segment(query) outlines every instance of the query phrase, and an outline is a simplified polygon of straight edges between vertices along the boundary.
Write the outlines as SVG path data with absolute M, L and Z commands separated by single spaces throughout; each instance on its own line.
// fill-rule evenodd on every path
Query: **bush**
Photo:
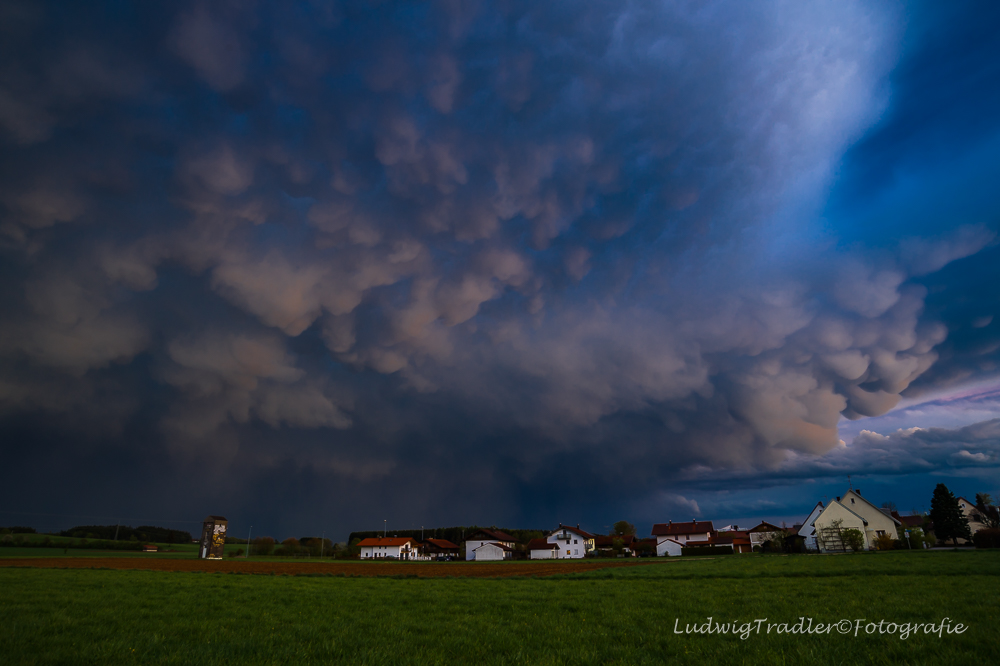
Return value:
M 244 550 L 242 549 L 236 549 L 228 552 L 228 557 L 233 558 L 242 556 L 244 554 Z
M 888 534 L 883 534 L 876 537 L 874 541 L 874 545 L 877 550 L 882 551 L 893 550 L 895 546 L 895 540 Z M 852 549 L 857 550 L 852 547 Z
M 1000 529 L 994 528 L 986 528 L 978 531 L 973 535 L 973 542 L 976 548 L 1000 548 Z
M 851 549 L 852 552 L 859 552 L 864 546 L 864 535 L 857 529 L 850 528 L 845 530 L 841 533 L 841 538 L 845 546 Z
M 270 537 L 257 537 L 253 542 L 251 553 L 255 555 L 271 555 L 274 551 L 276 541 Z

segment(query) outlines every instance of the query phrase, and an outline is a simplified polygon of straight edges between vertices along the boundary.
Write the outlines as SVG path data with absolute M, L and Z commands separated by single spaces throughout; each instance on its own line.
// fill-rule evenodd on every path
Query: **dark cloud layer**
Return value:
M 227 512 L 272 530 L 365 527 L 391 515 L 397 523 L 599 521 L 640 498 L 668 496 L 700 469 L 732 479 L 761 478 L 791 465 L 803 475 L 842 459 L 838 422 L 883 414 L 907 397 L 992 376 L 1000 348 L 997 256 L 998 201 L 984 189 L 995 166 L 981 148 L 1000 140 L 994 116 L 962 111 L 997 100 L 979 85 L 999 66 L 975 15 L 866 4 L 786 5 L 502 2 L 373 3 L 359 2 L 102 6 L 4 2 L 0 76 L 0 280 L 0 429 L 3 455 L 21 478 L 4 489 L 4 504 L 25 507 L 32 470 L 44 469 L 56 485 L 49 507 L 83 494 L 96 512 L 134 501 L 169 516 Z M 896 452 L 908 451 L 915 436 L 893 436 Z M 579 492 L 567 494 L 556 479 L 579 479 Z

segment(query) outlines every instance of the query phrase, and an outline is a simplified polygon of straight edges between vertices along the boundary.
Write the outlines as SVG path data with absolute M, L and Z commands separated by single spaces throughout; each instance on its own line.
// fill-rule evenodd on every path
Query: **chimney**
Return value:
M 580 524 L 578 522 L 577 526 L 577 529 L 580 529 Z
M 861 490 L 859 489 L 854 489 L 857 495 L 861 496 Z
M 839 502 L 841 499 L 840 495 L 835 498 L 837 499 L 835 500 Z

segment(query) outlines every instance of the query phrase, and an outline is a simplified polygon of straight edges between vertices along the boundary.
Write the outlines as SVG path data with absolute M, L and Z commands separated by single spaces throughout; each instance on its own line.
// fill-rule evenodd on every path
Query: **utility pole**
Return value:
M 248 533 L 247 546 L 245 555 L 245 559 L 249 557 L 250 544 L 251 542 L 250 537 L 252 533 L 252 524 Z
M 387 530 L 387 519 L 384 519 L 384 531 L 383 538 L 386 538 Z

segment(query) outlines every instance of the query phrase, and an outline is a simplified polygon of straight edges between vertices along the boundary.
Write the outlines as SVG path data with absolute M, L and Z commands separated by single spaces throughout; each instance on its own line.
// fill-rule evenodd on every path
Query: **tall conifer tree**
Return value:
M 938 484 L 934 491 L 931 502 L 930 518 L 933 523 L 935 535 L 941 541 L 953 540 L 955 546 L 958 538 L 963 538 L 968 540 L 972 538 L 967 519 L 964 515 L 958 500 L 944 484 Z

